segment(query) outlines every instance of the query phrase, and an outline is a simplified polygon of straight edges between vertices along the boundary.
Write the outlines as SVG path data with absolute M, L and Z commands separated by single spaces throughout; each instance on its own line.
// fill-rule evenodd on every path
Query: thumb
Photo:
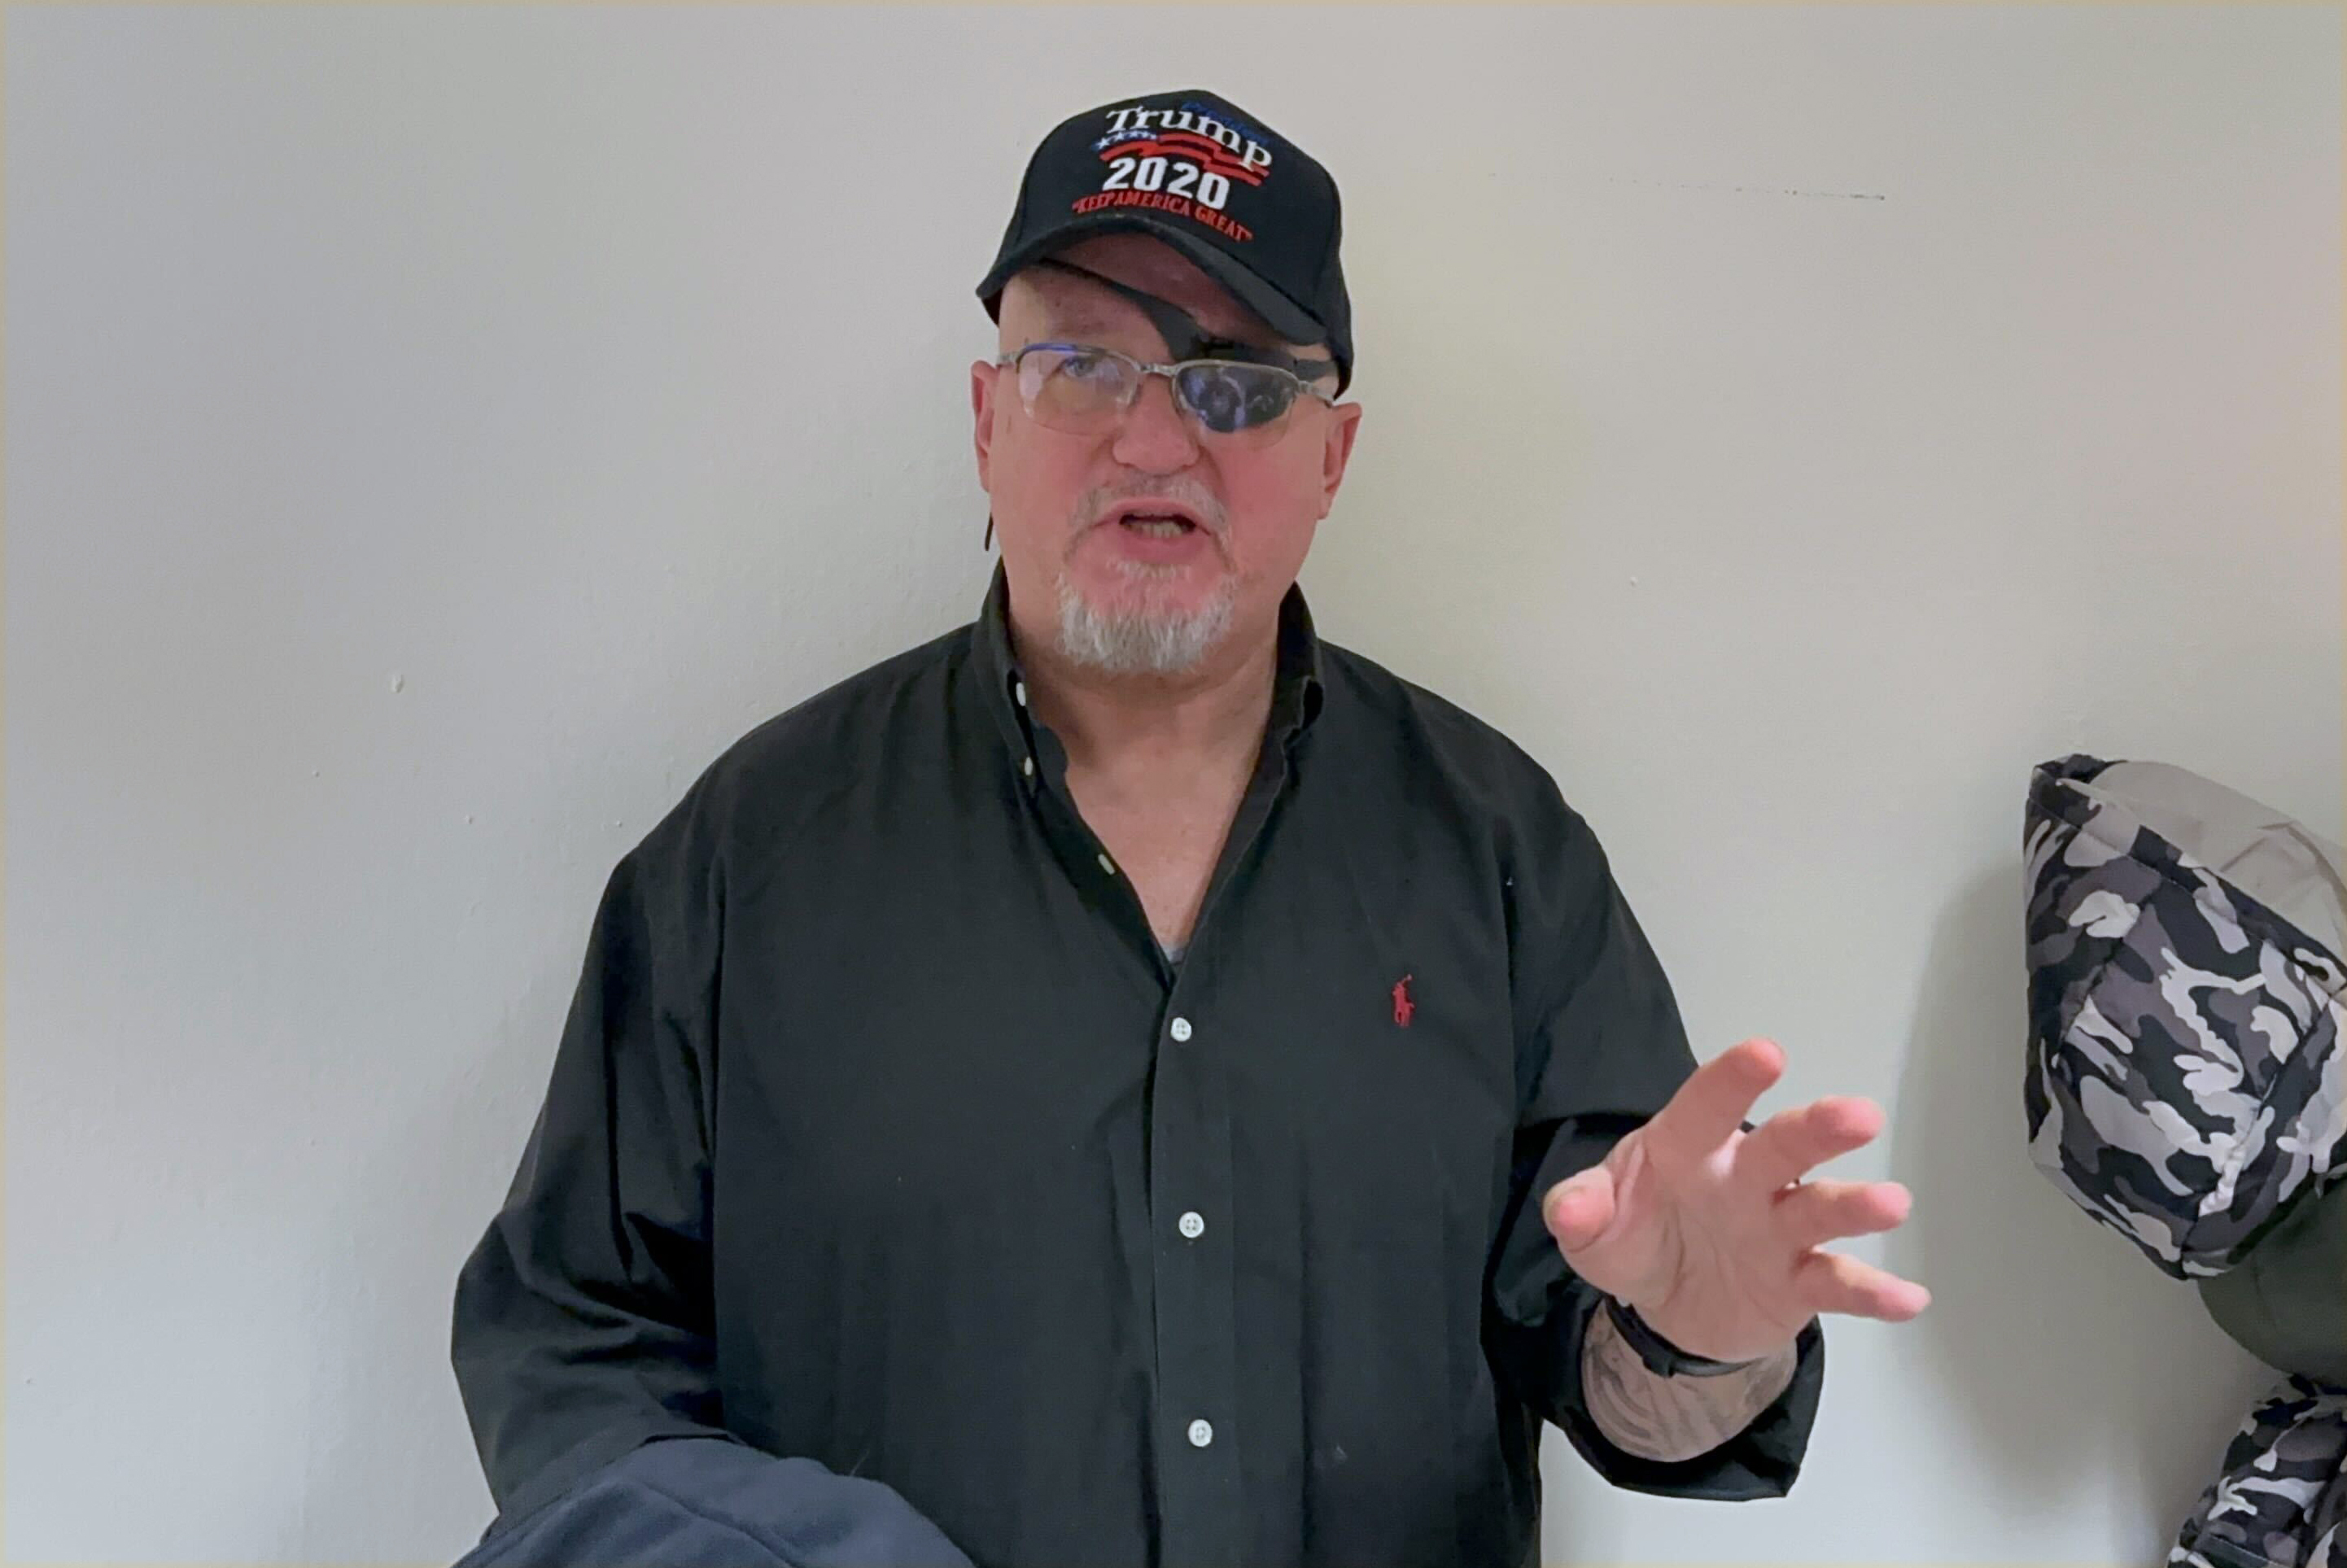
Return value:
M 1542 1202 L 1543 1221 L 1551 1234 L 1569 1254 L 1592 1245 L 1613 1220 L 1615 1207 L 1614 1184 L 1611 1172 L 1602 1165 L 1577 1173 L 1550 1188 Z

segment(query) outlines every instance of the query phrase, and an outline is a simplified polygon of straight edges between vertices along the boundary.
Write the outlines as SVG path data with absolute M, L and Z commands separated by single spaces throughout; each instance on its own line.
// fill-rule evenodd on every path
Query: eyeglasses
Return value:
M 1029 415 L 1047 428 L 1075 435 L 1104 435 L 1119 426 L 1149 375 L 1167 377 L 1176 404 L 1204 435 L 1221 444 L 1257 446 L 1277 439 L 1298 396 L 1307 395 L 1333 407 L 1337 400 L 1280 366 L 1228 359 L 1196 359 L 1172 364 L 1151 364 L 1112 349 L 1069 343 L 1037 343 L 997 361 L 998 365 L 1016 368 L 1021 397 Z

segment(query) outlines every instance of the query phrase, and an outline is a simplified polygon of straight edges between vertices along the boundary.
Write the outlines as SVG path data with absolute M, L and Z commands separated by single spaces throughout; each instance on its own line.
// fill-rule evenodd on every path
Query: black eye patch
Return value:
M 1216 357 L 1285 370 L 1308 384 L 1334 371 L 1332 360 L 1300 360 L 1283 352 L 1218 337 L 1205 331 L 1201 324 L 1174 303 L 1088 270 L 1047 257 L 1036 264 L 1088 279 L 1123 297 L 1144 312 L 1165 341 L 1173 362 Z

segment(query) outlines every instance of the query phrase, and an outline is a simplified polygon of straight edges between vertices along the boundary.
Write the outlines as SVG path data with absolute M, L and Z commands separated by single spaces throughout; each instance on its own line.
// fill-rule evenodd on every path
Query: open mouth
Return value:
M 1172 538 L 1195 531 L 1196 526 L 1185 518 L 1174 514 L 1137 512 L 1126 514 L 1118 519 L 1120 527 L 1130 532 L 1154 538 Z

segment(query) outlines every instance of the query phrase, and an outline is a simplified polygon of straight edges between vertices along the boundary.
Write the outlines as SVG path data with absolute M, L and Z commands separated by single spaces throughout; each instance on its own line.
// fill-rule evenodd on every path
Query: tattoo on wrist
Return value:
M 1604 1311 L 1591 1314 L 1582 1347 L 1583 1388 L 1589 1414 L 1603 1435 L 1618 1448 L 1637 1457 L 1662 1461 L 1684 1460 L 1715 1450 L 1742 1431 L 1788 1388 L 1799 1357 L 1791 1346 L 1735 1371 L 1706 1378 L 1666 1378 L 1652 1372 L 1621 1336 Z

